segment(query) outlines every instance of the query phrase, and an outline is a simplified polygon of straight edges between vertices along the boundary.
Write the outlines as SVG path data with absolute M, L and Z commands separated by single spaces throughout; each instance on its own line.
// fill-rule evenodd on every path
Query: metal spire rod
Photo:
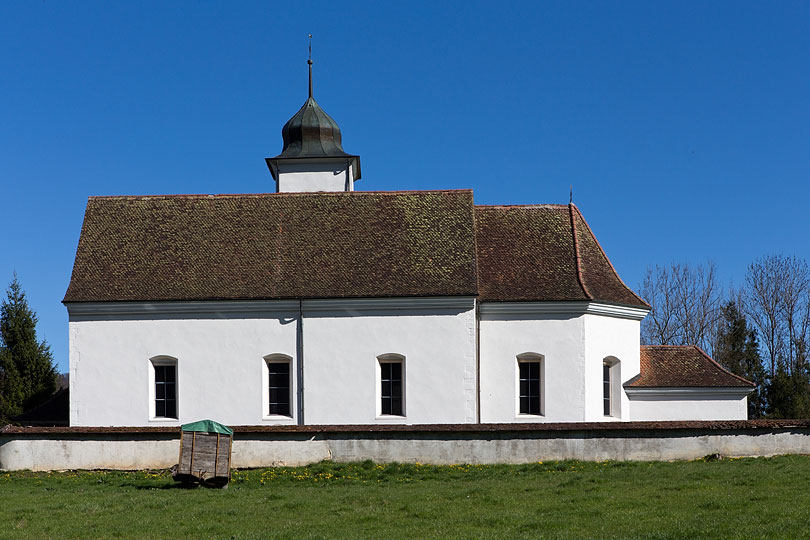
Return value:
M 309 98 L 313 98 L 313 93 L 312 70 L 312 63 L 313 65 L 312 58 L 312 34 L 308 34 L 309 40 L 309 55 L 308 59 L 309 73 Z

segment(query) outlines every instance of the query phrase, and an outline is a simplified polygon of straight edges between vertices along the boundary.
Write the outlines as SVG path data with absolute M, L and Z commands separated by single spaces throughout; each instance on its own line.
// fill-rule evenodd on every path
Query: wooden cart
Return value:
M 230 479 L 230 469 L 233 432 L 230 428 L 211 420 L 203 420 L 181 426 L 181 434 L 179 462 L 175 467 L 173 473 L 173 479 L 188 485 L 196 485 L 200 484 L 212 487 L 226 488 Z

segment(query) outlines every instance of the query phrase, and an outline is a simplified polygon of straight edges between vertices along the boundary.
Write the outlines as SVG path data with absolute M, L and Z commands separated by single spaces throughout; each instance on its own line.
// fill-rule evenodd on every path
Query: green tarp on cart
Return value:
M 231 436 L 233 435 L 233 430 L 219 423 L 212 420 L 202 420 L 182 425 L 181 428 L 182 431 L 204 432 L 211 433 L 219 433 Z

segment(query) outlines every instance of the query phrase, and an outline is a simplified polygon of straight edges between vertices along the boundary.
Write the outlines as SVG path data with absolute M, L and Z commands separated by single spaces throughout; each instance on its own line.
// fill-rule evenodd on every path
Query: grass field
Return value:
M 229 489 L 183 489 L 174 484 L 167 471 L 139 472 L 0 472 L 0 537 L 5 538 L 297 538 L 650 538 L 796 538 L 810 536 L 810 456 L 662 463 L 620 462 L 554 462 L 512 466 L 440 466 L 362 463 L 342 464 L 326 462 L 306 467 L 235 471 Z

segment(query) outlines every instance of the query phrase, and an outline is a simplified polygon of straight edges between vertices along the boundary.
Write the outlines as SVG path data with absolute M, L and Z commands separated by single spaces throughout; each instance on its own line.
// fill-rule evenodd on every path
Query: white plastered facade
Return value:
M 629 420 L 629 403 L 620 385 L 640 372 L 639 322 L 647 310 L 603 306 L 588 302 L 565 303 L 483 303 L 480 310 L 481 421 L 487 423 L 612 421 Z M 541 415 L 521 414 L 516 397 L 518 393 L 517 364 L 526 357 L 540 358 L 541 364 Z M 603 405 L 603 366 L 605 362 L 611 363 L 611 415 L 605 415 Z
M 299 301 L 68 304 L 70 341 L 70 424 L 76 426 L 127 426 L 176 425 L 208 417 L 229 425 L 287 424 L 468 423 L 476 421 L 475 350 L 475 300 L 471 298 L 435 298 L 429 299 L 309 300 Z M 398 354 L 406 366 L 404 415 L 388 416 L 379 414 L 379 360 Z M 267 405 L 267 360 L 291 362 L 291 417 L 269 416 Z M 153 364 L 169 362 L 177 365 L 177 419 L 155 418 Z
M 621 386 L 640 372 L 639 324 L 647 310 L 588 302 L 485 303 L 477 306 L 474 297 L 222 302 L 108 303 L 68 304 L 70 336 L 70 424 L 76 426 L 131 426 L 176 425 L 208 417 L 229 425 L 336 424 L 397 424 L 632 421 L 645 420 L 721 420 L 746 418 L 747 389 L 626 389 Z M 384 415 L 380 409 L 380 362 L 393 360 L 403 363 L 403 415 Z M 541 362 L 541 415 L 520 414 L 518 396 L 518 364 L 522 359 Z M 155 418 L 154 364 L 177 365 L 177 419 Z M 268 361 L 290 362 L 290 417 L 268 414 Z M 604 414 L 603 365 L 610 365 L 610 415 Z

